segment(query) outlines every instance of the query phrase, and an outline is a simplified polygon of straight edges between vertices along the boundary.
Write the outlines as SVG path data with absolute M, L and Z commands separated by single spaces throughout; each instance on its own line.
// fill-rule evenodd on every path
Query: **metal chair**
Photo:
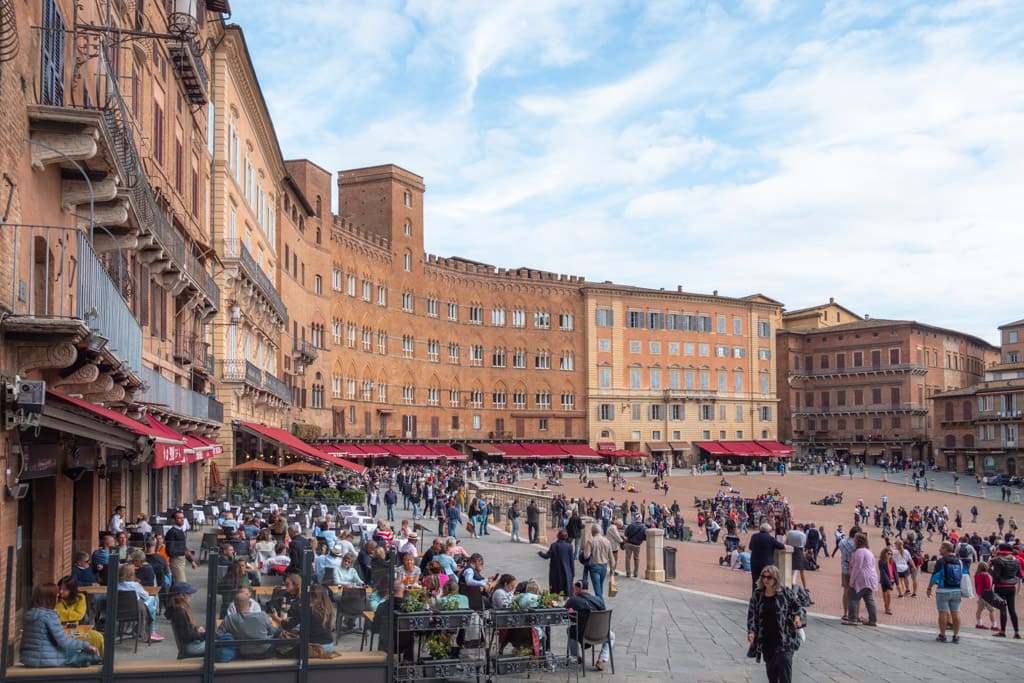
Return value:
M 601 610 L 597 611 L 591 611 L 587 619 L 586 626 L 580 642 L 583 647 L 592 646 L 592 667 L 596 659 L 598 647 L 602 647 L 607 643 L 609 647 L 609 660 L 611 667 L 611 672 L 614 676 L 614 657 L 610 634 L 612 610 Z M 584 667 L 584 678 L 586 674 L 586 668 Z
M 336 641 L 340 637 L 342 629 L 342 624 L 345 617 L 354 617 L 358 619 L 364 619 L 364 612 L 369 611 L 368 602 L 365 590 L 357 587 L 343 588 L 340 602 L 338 603 L 336 624 L 335 628 L 336 632 Z M 372 648 L 372 634 L 371 636 L 371 650 Z
M 127 635 L 134 639 L 134 650 L 137 654 L 140 632 L 144 625 L 144 619 L 141 612 L 146 609 L 141 603 L 135 591 L 117 591 L 115 633 L 120 643 Z M 150 642 L 147 631 L 146 641 Z
M 211 551 L 216 554 L 219 553 L 219 546 L 218 535 L 215 531 L 214 533 L 204 533 L 199 550 L 199 562 L 210 559 L 209 558 Z

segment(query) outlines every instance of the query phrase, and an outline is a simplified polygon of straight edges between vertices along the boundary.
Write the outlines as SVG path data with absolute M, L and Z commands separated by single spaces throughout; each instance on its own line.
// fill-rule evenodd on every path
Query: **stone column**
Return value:
M 981 486 L 979 487 L 980 493 L 980 497 L 984 499 L 987 498 L 986 490 L 987 486 Z
M 646 538 L 647 562 L 645 577 L 648 580 L 663 582 L 665 581 L 665 574 L 663 562 L 664 532 L 662 529 L 646 529 Z
M 904 485 L 909 487 L 910 485 L 910 479 L 908 474 L 904 474 Z
M 793 562 L 793 547 L 786 545 L 785 548 L 774 550 L 774 562 L 780 572 L 782 579 L 782 584 L 787 587 L 792 588 Z
M 1021 504 L 1021 495 L 1019 491 L 1015 492 L 1014 493 L 1013 502 L 1016 504 Z
M 538 515 L 538 535 L 537 544 L 543 545 L 547 545 L 550 543 L 548 535 L 548 528 L 547 519 L 549 515 L 549 511 L 542 506 L 538 506 L 540 507 Z
M 883 472 L 882 477 L 882 481 L 884 482 L 888 482 L 888 474 L 887 472 Z
M 960 486 L 958 482 L 956 485 L 955 483 L 955 495 L 959 496 L 961 493 Z

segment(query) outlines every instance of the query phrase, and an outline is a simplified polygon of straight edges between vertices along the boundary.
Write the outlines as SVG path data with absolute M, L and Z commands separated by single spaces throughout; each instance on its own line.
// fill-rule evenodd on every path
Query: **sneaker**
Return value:
M 936 638 L 937 643 L 938 642 L 946 642 L 947 640 L 945 635 L 943 634 L 939 634 Z
M 858 620 L 844 619 L 839 622 L 843 625 L 852 626 L 858 626 L 861 622 Z
M 863 622 L 863 625 L 873 627 L 877 627 L 879 623 L 870 621 L 868 622 Z
M 961 638 L 957 635 L 953 635 L 955 636 L 952 636 L 951 641 L 953 644 L 959 644 Z
M 995 637 L 1005 638 L 1006 634 L 1002 631 L 997 631 L 992 635 Z
M 165 640 L 163 636 L 155 632 L 150 634 L 150 641 L 153 642 L 161 642 Z
M 890 610 L 885 610 L 884 614 L 887 615 L 893 615 L 893 612 Z
M 1014 639 L 1021 639 L 1021 637 L 1020 633 L 1015 633 L 1014 635 Z
M 986 629 L 990 628 L 982 624 L 976 624 L 976 629 L 988 630 Z

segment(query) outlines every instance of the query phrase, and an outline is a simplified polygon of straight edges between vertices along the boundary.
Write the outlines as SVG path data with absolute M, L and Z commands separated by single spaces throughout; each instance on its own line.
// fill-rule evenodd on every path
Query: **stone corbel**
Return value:
M 16 356 L 17 373 L 23 375 L 38 369 L 62 369 L 68 367 L 74 363 L 78 356 L 78 349 L 73 343 L 59 343 L 49 346 L 18 346 Z
M 137 234 L 133 233 L 125 233 L 118 235 L 108 235 L 104 232 L 98 231 L 94 234 L 93 241 L 93 249 L 99 254 L 112 251 L 120 250 L 131 250 L 137 248 L 139 241 Z
M 61 384 L 61 390 L 65 393 L 86 395 L 99 394 L 111 391 L 115 385 L 113 378 L 109 375 L 101 375 L 95 381 L 82 383 L 75 383 Z M 85 366 L 94 368 L 97 366 Z
M 60 388 L 67 393 L 82 393 L 64 388 L 73 385 L 86 385 L 94 382 L 99 378 L 100 374 L 98 366 L 91 363 L 84 365 L 67 377 L 53 382 L 54 388 Z
M 161 275 L 160 281 L 163 287 L 171 291 L 173 296 L 179 295 L 185 288 L 189 284 L 183 273 L 167 269 Z
M 91 198 L 94 203 L 110 201 L 116 198 L 118 190 L 117 185 L 117 176 L 109 173 L 106 177 L 92 181 L 90 195 L 90 185 L 82 179 L 64 178 L 62 182 L 62 207 L 65 212 L 75 210 L 78 205 L 88 205 Z
M 124 387 L 120 385 L 114 385 L 108 391 L 84 394 L 84 398 L 93 403 L 100 403 L 119 402 L 124 400 L 126 393 Z
M 118 200 L 116 201 L 95 204 L 92 208 L 94 223 L 106 226 L 123 226 L 128 224 L 128 205 L 126 200 Z M 77 206 L 76 213 L 79 216 L 88 216 L 90 208 L 88 204 Z
M 99 132 L 93 127 L 87 127 L 77 132 L 53 131 L 35 131 L 32 135 L 32 140 L 41 144 L 31 144 L 32 166 L 34 170 L 41 171 L 50 164 L 63 162 L 67 159 L 77 160 L 87 160 L 95 157 L 98 151 Z

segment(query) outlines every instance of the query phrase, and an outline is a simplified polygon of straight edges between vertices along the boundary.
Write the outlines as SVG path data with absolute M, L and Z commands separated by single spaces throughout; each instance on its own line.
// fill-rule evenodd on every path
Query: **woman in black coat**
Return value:
M 560 529 L 557 534 L 557 540 L 551 545 L 547 551 L 538 551 L 539 557 L 550 560 L 549 571 L 549 588 L 551 592 L 556 593 L 560 592 L 564 595 L 571 596 L 574 579 L 574 561 L 573 546 L 568 540 L 568 535 L 565 529 Z
M 747 619 L 748 641 L 750 645 L 748 656 L 764 660 L 769 683 L 790 683 L 792 679 L 792 657 L 794 652 L 800 648 L 801 641 L 796 629 L 803 627 L 804 609 L 791 589 L 781 585 L 781 575 L 777 566 L 770 565 L 762 568 L 758 575 L 757 586 L 749 602 Z
M 574 510 L 566 525 L 565 529 L 568 535 L 568 540 L 573 544 L 573 555 L 578 556 L 583 529 L 583 524 L 578 511 Z

